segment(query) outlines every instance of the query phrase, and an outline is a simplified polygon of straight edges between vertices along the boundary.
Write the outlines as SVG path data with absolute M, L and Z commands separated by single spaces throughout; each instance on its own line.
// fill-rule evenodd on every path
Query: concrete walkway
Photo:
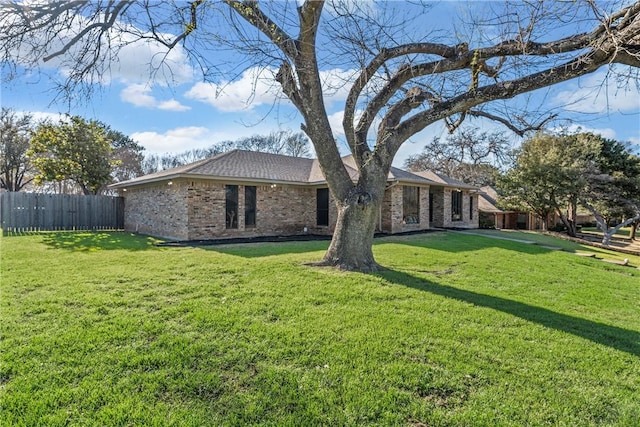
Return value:
M 564 251 L 563 248 L 556 246 L 542 244 L 534 241 L 514 238 L 481 232 L 476 230 L 458 230 L 457 233 L 477 236 L 501 240 L 514 242 L 531 245 L 536 245 L 549 250 L 556 251 Z M 619 260 L 605 259 L 598 257 L 595 253 L 567 251 L 567 252 L 583 257 L 590 257 L 602 260 L 602 261 L 613 264 L 632 267 L 629 263 L 629 259 Z M 640 270 L 640 264 L 636 267 Z M 606 250 L 610 248 L 602 248 Z
M 460 233 L 474 235 L 484 237 L 497 239 L 502 240 L 515 242 L 524 244 L 537 245 L 543 248 L 551 250 L 559 250 L 557 251 L 564 250 L 560 247 L 548 245 L 544 245 L 534 241 L 507 237 L 493 235 L 491 234 L 487 234 L 479 232 L 469 231 L 459 231 Z

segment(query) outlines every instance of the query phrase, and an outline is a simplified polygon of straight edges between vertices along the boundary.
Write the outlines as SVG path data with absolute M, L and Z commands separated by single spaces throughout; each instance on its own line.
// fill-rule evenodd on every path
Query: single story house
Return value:
M 337 210 L 317 160 L 251 151 L 234 150 L 176 168 L 162 171 L 111 185 L 125 200 L 125 230 L 176 240 L 187 240 L 311 234 L 332 235 L 336 224 Z M 457 182 L 453 184 L 436 175 L 431 179 L 427 173 L 413 173 L 392 167 L 378 218 L 377 231 L 391 234 L 439 227 L 478 228 L 478 188 Z M 342 161 L 354 180 L 359 176 L 352 156 L 345 156 Z
M 530 230 L 541 230 L 543 226 L 542 218 L 538 214 L 528 211 L 502 210 L 497 205 L 497 201 L 499 197 L 498 193 L 495 188 L 488 186 L 480 187 L 479 203 L 480 226 L 484 228 L 507 229 Z M 579 211 L 575 222 L 579 225 L 595 222 L 595 218 L 589 213 Z M 557 214 L 553 213 L 547 217 L 547 227 L 552 228 L 561 223 L 561 221 Z
M 481 192 L 479 196 L 479 211 L 481 227 L 485 228 L 506 229 L 517 229 L 528 230 L 535 229 L 536 221 L 536 216 L 530 212 L 524 212 L 509 210 L 503 210 L 497 206 L 497 201 L 499 196 L 495 188 L 488 186 L 480 187 Z

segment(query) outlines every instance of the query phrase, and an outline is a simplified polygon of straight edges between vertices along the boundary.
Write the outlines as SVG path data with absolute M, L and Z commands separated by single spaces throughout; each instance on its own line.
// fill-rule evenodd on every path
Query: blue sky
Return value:
M 17 111 L 31 113 L 37 118 L 57 118 L 60 113 L 70 113 L 102 121 L 129 135 L 146 148 L 146 153 L 180 152 L 188 149 L 208 147 L 218 142 L 256 134 L 265 134 L 278 129 L 300 130 L 301 118 L 273 84 L 269 74 L 273 69 L 263 70 L 256 81 L 257 69 L 249 69 L 235 79 L 220 79 L 216 84 L 202 83 L 194 69 L 189 65 L 183 52 L 179 48 L 171 53 L 173 83 L 169 86 L 161 80 L 149 80 L 147 66 L 160 47 L 134 43 L 121 53 L 119 63 L 90 100 L 76 98 L 69 108 L 65 102 L 52 102 L 55 97 L 53 81 L 64 77 L 65 70 L 54 63 L 45 65 L 38 72 L 21 69 L 18 77 L 7 82 L 3 79 L 0 103 Z M 593 74 L 540 91 L 529 97 L 522 97 L 509 101 L 521 105 L 526 98 L 530 103 L 558 113 L 560 119 L 571 119 L 571 127 L 597 132 L 606 137 L 631 142 L 640 148 L 640 91 L 637 84 L 622 89 L 617 87 L 615 79 L 606 79 L 607 70 L 603 69 Z M 395 165 L 400 166 L 407 156 L 421 151 L 425 144 L 435 136 L 446 136 L 444 124 L 439 123 L 431 126 L 405 143 L 396 157 Z M 450 25 L 452 14 L 467 13 L 472 6 L 452 1 L 433 5 L 432 13 L 423 19 L 431 25 Z M 340 138 L 340 125 L 346 89 L 338 88 L 327 93 L 327 108 L 336 136 Z M 326 69 L 325 79 L 329 87 L 333 81 L 350 78 L 355 73 L 349 67 Z M 477 120 L 466 123 L 487 130 L 504 130 L 499 124 Z

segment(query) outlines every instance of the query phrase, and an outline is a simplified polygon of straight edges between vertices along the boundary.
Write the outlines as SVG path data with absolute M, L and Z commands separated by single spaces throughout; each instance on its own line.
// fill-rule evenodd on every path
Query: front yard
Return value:
M 387 270 L 374 276 L 305 266 L 306 262 L 318 260 L 329 243 L 325 241 L 186 248 L 156 247 L 153 239 L 122 233 L 47 233 L 1 238 L 0 323 L 2 327 L 0 370 L 0 425 L 188 425 L 332 425 L 484 426 L 507 425 L 640 425 L 640 270 L 517 242 L 453 233 L 439 233 L 378 239 L 373 252 Z M 590 250 L 565 241 L 557 243 L 567 250 Z M 627 256 L 632 265 L 640 265 L 640 258 Z

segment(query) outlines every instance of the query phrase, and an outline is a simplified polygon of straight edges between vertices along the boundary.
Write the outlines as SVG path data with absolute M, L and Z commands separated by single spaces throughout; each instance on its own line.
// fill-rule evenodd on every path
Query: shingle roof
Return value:
M 123 187 L 181 177 L 198 178 L 225 178 L 237 180 L 276 182 L 307 183 L 313 174 L 317 179 L 319 168 L 315 165 L 317 161 L 313 159 L 294 157 L 268 153 L 240 150 L 234 150 L 186 165 L 143 176 L 137 178 L 112 185 L 113 188 Z M 320 173 L 321 180 L 325 181 L 321 173 Z
M 434 172 L 429 170 L 424 170 L 426 171 L 413 172 L 413 174 L 426 178 L 438 184 L 450 187 L 455 187 L 469 189 L 477 189 L 477 187 L 463 182 L 445 175 Z
M 431 185 L 435 184 L 434 182 L 421 176 L 415 174 L 395 167 L 391 167 L 388 176 L 388 180 L 395 181 L 395 180 Z M 350 155 L 342 157 L 343 162 L 347 167 L 351 175 L 352 179 L 357 179 L 358 175 L 355 159 L 354 159 L 353 155 Z
M 272 181 L 297 182 L 307 182 L 314 163 L 313 159 L 295 157 L 259 152 L 239 150 L 233 150 L 211 158 L 209 162 L 204 162 L 192 168 L 189 173 L 212 176 L 253 179 Z
M 479 211 L 490 213 L 501 213 L 505 212 L 496 206 L 498 195 L 497 191 L 493 187 L 489 186 L 485 186 L 480 188 L 481 192 L 479 195 L 478 207 Z
M 182 178 L 226 179 L 240 181 L 251 181 L 277 183 L 312 184 L 321 184 L 326 182 L 317 159 L 311 159 L 259 152 L 240 150 L 233 150 L 183 166 L 158 172 L 111 185 L 110 188 L 120 188 L 154 182 Z M 387 178 L 391 181 L 400 181 L 428 185 L 443 185 L 441 175 L 422 175 L 423 173 L 414 173 L 392 167 Z M 358 179 L 358 172 L 353 156 L 346 156 L 342 159 L 349 174 L 354 181 Z M 466 188 L 477 188 L 457 181 L 454 186 Z M 431 179 L 436 176 L 438 180 Z

